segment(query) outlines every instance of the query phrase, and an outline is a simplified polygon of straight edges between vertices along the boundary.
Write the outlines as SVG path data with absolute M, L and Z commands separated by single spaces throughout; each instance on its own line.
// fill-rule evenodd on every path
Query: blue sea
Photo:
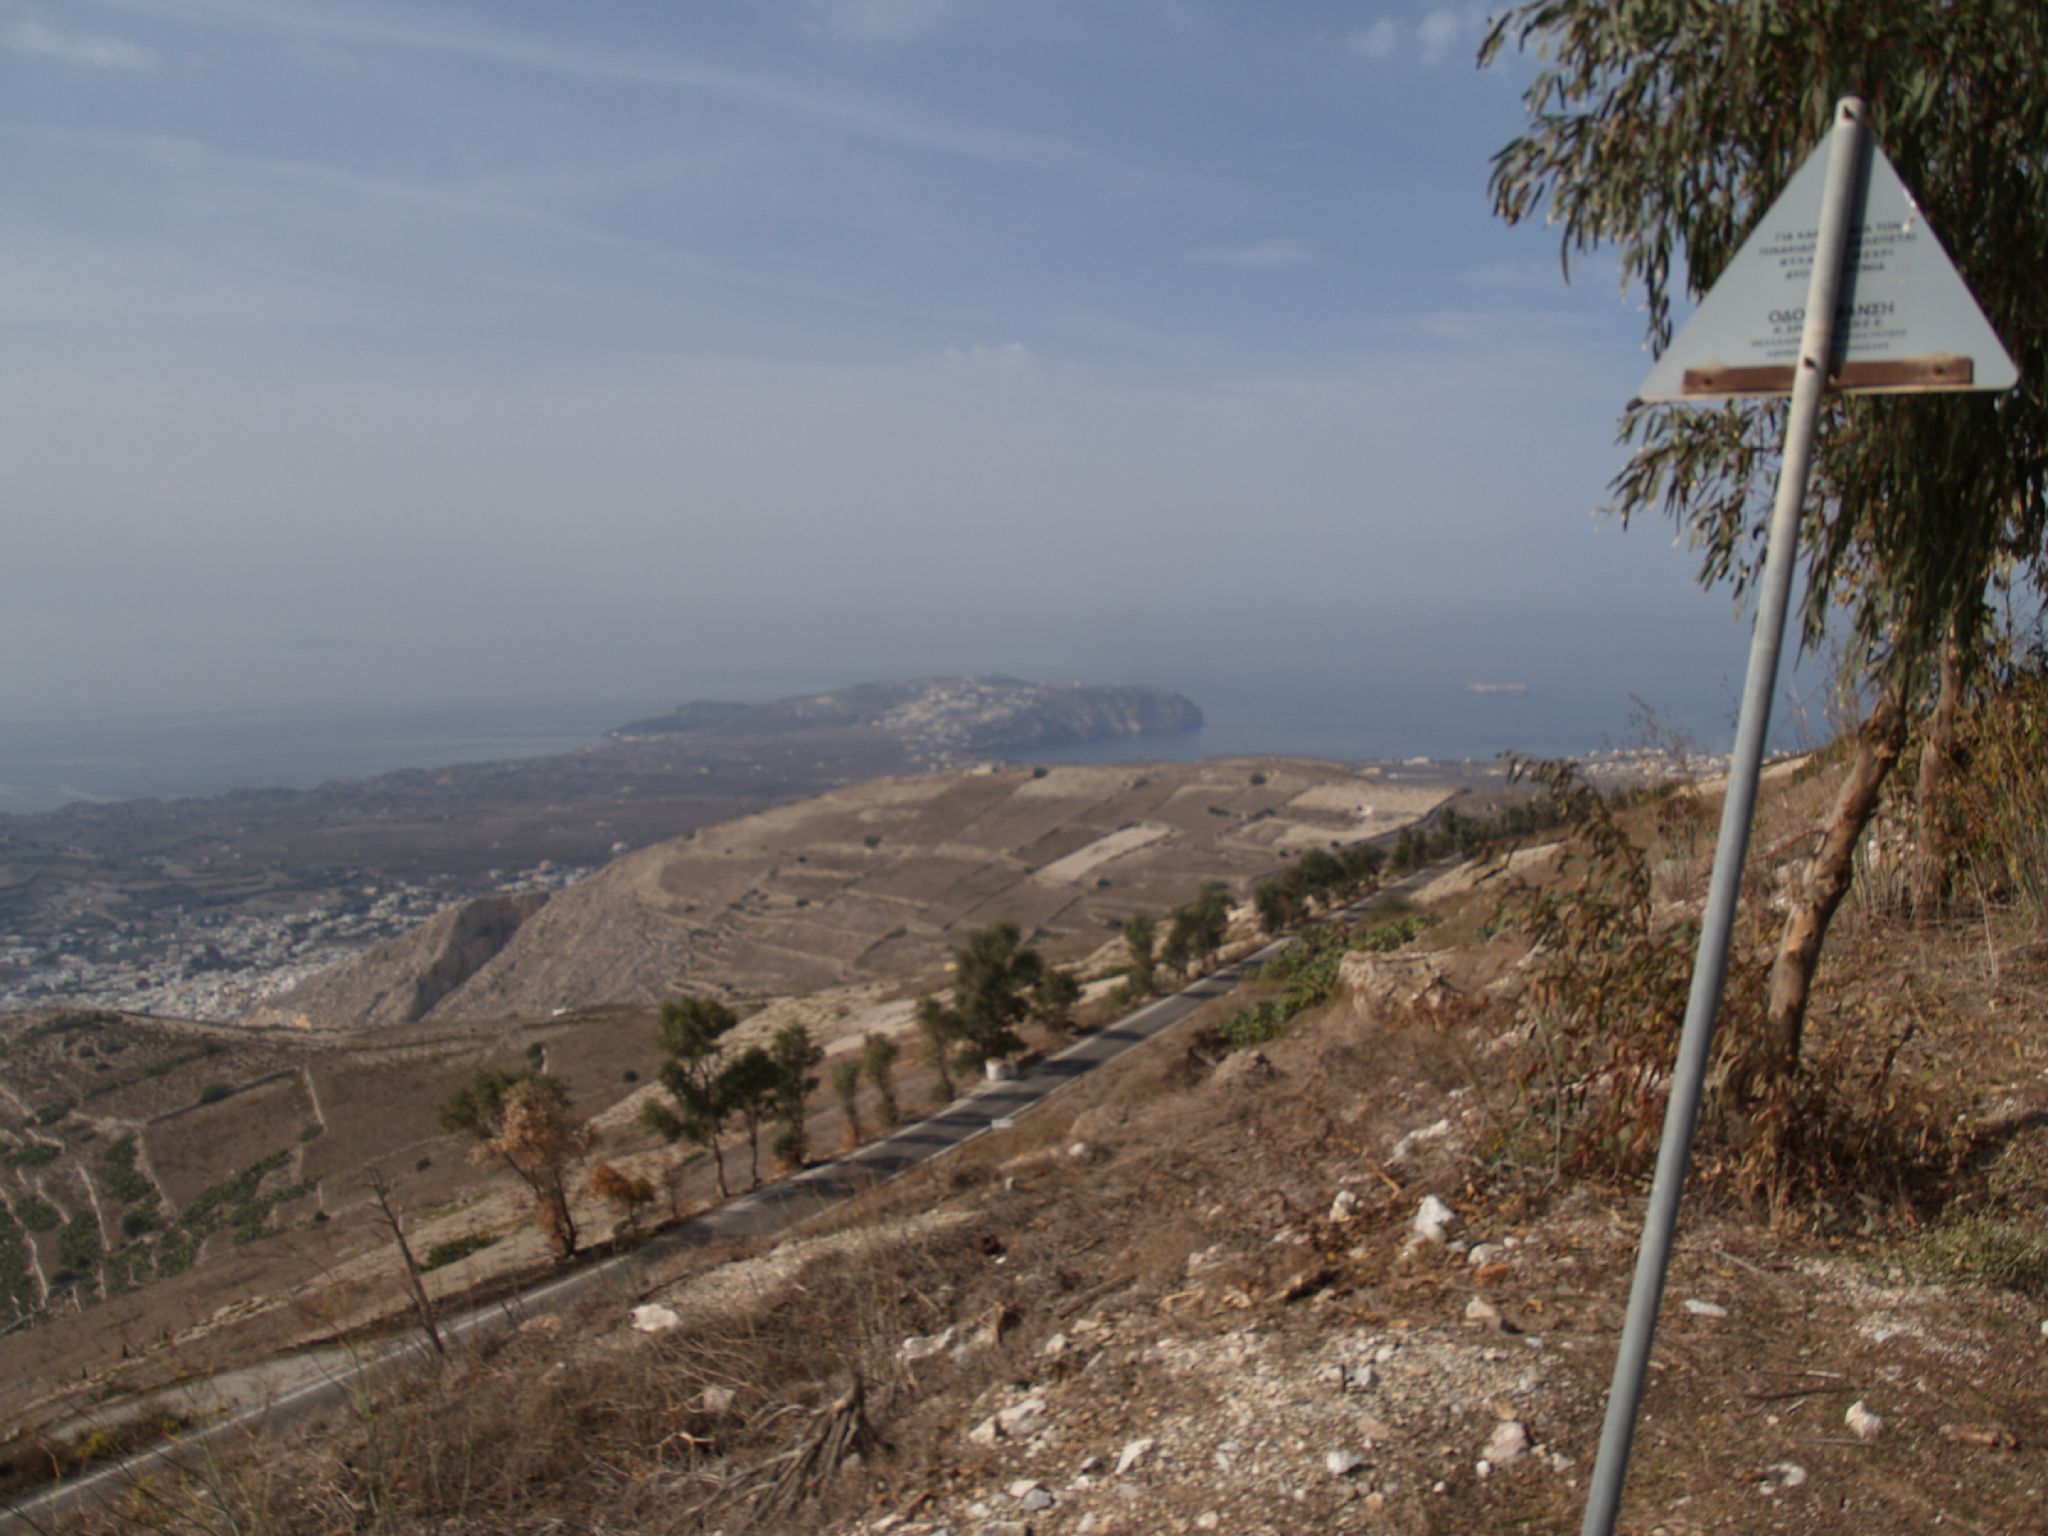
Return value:
M 1354 669 L 1327 659 L 1320 674 L 1204 670 L 1177 677 L 1163 667 L 1140 679 L 1178 688 L 1201 705 L 1207 723 L 1194 733 L 1113 740 L 1033 754 L 1034 761 L 1094 761 L 1293 753 L 1347 761 L 1408 759 L 1490 760 L 1504 751 L 1561 756 L 1645 743 L 1650 733 L 1680 734 L 1698 751 L 1719 754 L 1728 748 L 1740 682 L 1740 651 L 1650 665 L 1641 656 L 1597 665 L 1531 655 L 1484 664 L 1417 661 L 1390 667 L 1379 657 Z M 72 802 L 207 795 L 238 788 L 305 787 L 407 767 L 425 768 L 568 751 L 598 744 L 612 727 L 696 697 L 771 698 L 826 689 L 855 679 L 779 677 L 745 686 L 729 678 L 662 698 L 622 698 L 530 704 L 252 709 L 0 718 L 0 813 L 29 813 Z M 1781 699 L 1774 718 L 1774 746 L 1800 746 L 1826 734 L 1808 712 Z M 1526 692 L 1474 692 L 1472 683 L 1526 684 Z

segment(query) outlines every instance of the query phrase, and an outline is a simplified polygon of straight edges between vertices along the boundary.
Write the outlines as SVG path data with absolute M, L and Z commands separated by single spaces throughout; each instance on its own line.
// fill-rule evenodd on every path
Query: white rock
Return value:
M 700 1392 L 696 1401 L 700 1411 L 710 1414 L 722 1414 L 730 1411 L 736 1399 L 736 1390 L 729 1386 L 708 1386 Z
M 1002 1436 L 996 1417 L 991 1415 L 970 1430 L 967 1437 L 972 1443 L 983 1446 L 994 1446 Z
M 1479 1297 L 1474 1297 L 1468 1303 L 1463 1314 L 1467 1323 L 1497 1329 L 1501 1323 L 1501 1314 L 1492 1304 Z
M 1332 1477 L 1342 1478 L 1349 1477 L 1364 1464 L 1364 1458 L 1354 1452 L 1343 1449 L 1335 1449 L 1325 1453 L 1325 1466 Z
M 682 1326 L 682 1319 L 678 1313 L 666 1305 L 656 1303 L 637 1306 L 633 1308 L 630 1315 L 632 1328 L 643 1333 L 656 1334 L 673 1330 Z
M 1355 1217 L 1359 1201 L 1354 1192 L 1348 1188 L 1339 1190 L 1333 1199 L 1327 1219 L 1332 1223 L 1340 1223 L 1349 1221 Z
M 1867 1441 L 1875 1438 L 1883 1427 L 1882 1418 L 1867 1407 L 1863 1399 L 1858 1399 L 1845 1411 L 1845 1423 L 1858 1439 Z
M 1501 1251 L 1496 1244 L 1482 1242 L 1472 1246 L 1467 1252 L 1466 1259 L 1468 1265 L 1476 1267 L 1492 1262 L 1498 1257 Z
M 1766 1497 L 1773 1496 L 1782 1489 L 1802 1486 L 1807 1480 L 1808 1475 L 1805 1469 L 1797 1464 L 1781 1461 L 1765 1468 L 1759 1484 L 1759 1491 Z
M 996 1417 L 1000 1432 L 1007 1437 L 1018 1439 L 1029 1439 L 1046 1429 L 1046 1404 L 1042 1398 L 1032 1397 L 999 1411 Z
M 1428 1195 L 1419 1205 L 1412 1224 L 1414 1234 L 1426 1242 L 1440 1243 L 1445 1242 L 1448 1230 L 1456 1221 L 1455 1213 L 1435 1195 Z
M 1485 1445 L 1483 1455 L 1495 1467 L 1507 1466 L 1528 1454 L 1530 1443 L 1525 1426 L 1518 1420 L 1506 1420 L 1497 1425 Z
M 1044 1341 L 1040 1352 L 1047 1357 L 1057 1357 L 1062 1355 L 1068 1350 L 1069 1342 L 1064 1333 L 1056 1333 Z
M 1196 1517 L 1194 1522 L 1197 1529 L 1202 1530 L 1217 1530 L 1220 1525 L 1220 1512 L 1213 1510 L 1203 1512 Z
M 1078 1161 L 1086 1160 L 1090 1154 L 1090 1146 L 1084 1141 L 1074 1141 L 1067 1149 L 1067 1155 L 1070 1159 Z
M 1139 1438 L 1126 1443 L 1119 1455 L 1115 1469 L 1115 1475 L 1124 1476 L 1136 1469 L 1146 1458 L 1154 1447 L 1155 1441 L 1151 1438 Z
M 1482 1458 L 1475 1463 L 1475 1476 L 1482 1480 L 1489 1478 L 1493 1469 L 1492 1463 L 1488 1459 Z
M 1359 1393 L 1372 1391 L 1378 1384 L 1378 1374 L 1371 1364 L 1360 1364 L 1349 1367 L 1344 1384 L 1346 1390 Z
M 903 1340 L 898 1349 L 899 1358 L 906 1362 L 914 1362 L 943 1352 L 953 1347 L 958 1333 L 957 1325 L 949 1325 L 938 1332 L 930 1335 L 913 1335 Z
M 1056 1501 L 1051 1493 L 1040 1486 L 1032 1490 L 1019 1500 L 1020 1506 L 1028 1512 L 1036 1513 L 1052 1508 Z
M 1077 1472 L 1084 1475 L 1096 1471 L 1102 1464 L 1102 1458 L 1092 1453 L 1083 1457 L 1076 1468 Z
M 1703 1299 L 1687 1297 L 1682 1303 L 1684 1310 L 1695 1316 L 1712 1319 L 1722 1319 L 1728 1316 L 1728 1310 L 1723 1306 Z
M 1399 1162 L 1406 1158 L 1416 1148 L 1441 1139 L 1451 1132 L 1451 1124 L 1447 1117 L 1430 1125 L 1412 1130 L 1401 1137 L 1389 1155 L 1388 1162 Z

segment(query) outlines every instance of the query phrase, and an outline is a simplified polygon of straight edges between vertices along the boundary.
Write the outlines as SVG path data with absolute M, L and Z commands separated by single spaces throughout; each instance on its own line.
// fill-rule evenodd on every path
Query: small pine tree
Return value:
M 1156 991 L 1156 949 L 1157 930 L 1155 920 L 1146 914 L 1135 914 L 1123 924 L 1122 933 L 1129 959 L 1126 969 L 1125 992 L 1132 1000 L 1148 997 Z
M 1081 985 L 1073 976 L 1052 966 L 1047 966 L 1030 993 L 1030 1016 L 1035 1023 L 1057 1035 L 1063 1036 L 1073 1032 L 1073 1008 L 1080 999 Z
M 925 1058 L 936 1074 L 933 1097 L 936 1104 L 949 1104 L 958 1093 L 951 1067 L 952 1050 L 958 1033 L 957 1016 L 933 995 L 927 994 L 917 999 L 915 1019 L 923 1044 Z
M 801 1169 L 808 1161 L 807 1109 L 809 1096 L 819 1084 L 813 1071 L 824 1059 L 824 1050 L 813 1042 L 806 1026 L 794 1022 L 779 1029 L 771 1042 L 769 1054 L 775 1070 L 772 1107 L 781 1127 L 773 1148 L 790 1168 Z
M 674 1107 L 652 1099 L 642 1103 L 641 1122 L 671 1143 L 686 1138 L 711 1152 L 720 1198 L 729 1196 L 721 1139 L 732 1108 L 721 1095 L 723 1039 L 738 1024 L 738 1017 L 722 1003 L 701 997 L 687 997 L 664 1003 L 657 1031 L 657 1043 L 665 1057 L 659 1074 Z
M 746 1129 L 750 1156 L 750 1188 L 758 1188 L 760 1184 L 759 1136 L 761 1127 L 774 1111 L 780 1076 L 776 1062 L 769 1052 L 758 1046 L 751 1046 L 734 1057 L 721 1070 L 717 1089 L 719 1102 L 740 1118 Z
M 876 1095 L 878 1115 L 885 1129 L 892 1130 L 902 1122 L 893 1075 L 895 1063 L 901 1050 L 894 1038 L 874 1032 L 863 1035 L 861 1046 L 861 1064 Z
M 859 1057 L 850 1054 L 841 1056 L 833 1065 L 829 1080 L 834 1097 L 846 1123 L 845 1144 L 850 1148 L 858 1146 L 864 1139 L 859 1108 L 859 1092 L 862 1073 L 862 1063 Z

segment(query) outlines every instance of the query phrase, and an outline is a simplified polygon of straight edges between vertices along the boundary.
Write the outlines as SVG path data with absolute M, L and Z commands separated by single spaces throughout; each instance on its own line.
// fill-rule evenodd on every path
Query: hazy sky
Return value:
M 1550 231 L 1499 228 L 1484 193 L 1489 156 L 1515 129 L 1526 65 L 1475 71 L 1484 7 L 1214 0 L 663 0 L 567 5 L 509 0 L 0 0 L 0 712 L 283 701 L 684 695 L 699 676 L 874 674 L 978 668 L 1108 680 L 1396 655 L 1403 635 L 1468 651 L 1475 674 L 1511 677 L 1534 635 L 1611 634 L 1616 655 L 1740 654 L 1726 598 L 1699 593 L 1667 526 L 1621 530 L 1590 517 L 1617 462 L 1613 421 L 1646 367 L 1637 315 L 1597 265 L 1564 287 Z

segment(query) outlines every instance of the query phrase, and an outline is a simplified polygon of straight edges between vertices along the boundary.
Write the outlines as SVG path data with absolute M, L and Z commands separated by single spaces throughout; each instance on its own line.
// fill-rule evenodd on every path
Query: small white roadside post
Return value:
M 1865 131 L 1863 101 L 1846 96 L 1837 105 L 1833 130 L 1784 190 L 1647 379 L 1640 398 L 1660 401 L 1791 394 L 1787 432 L 1770 524 L 1753 641 L 1697 957 L 1630 1296 L 1581 1536 L 1611 1536 L 1618 1512 L 1710 1053 L 1778 666 L 1813 446 L 1824 391 L 1899 392 L 2011 388 L 2017 371 L 1890 164 Z M 1803 304 L 1786 289 L 1806 276 Z

